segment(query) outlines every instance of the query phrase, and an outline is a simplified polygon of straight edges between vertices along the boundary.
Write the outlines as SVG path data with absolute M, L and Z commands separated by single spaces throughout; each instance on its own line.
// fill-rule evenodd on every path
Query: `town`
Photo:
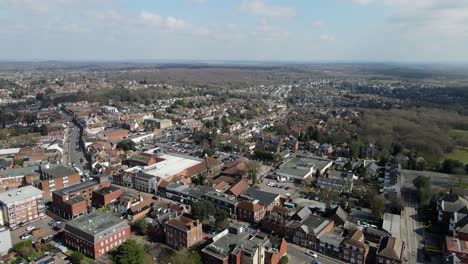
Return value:
M 154 81 L 150 78 L 151 70 L 142 74 L 144 69 L 125 73 L 134 79 L 114 79 L 114 69 L 86 74 L 76 70 L 13 73 L 7 70 L 1 74 L 0 101 L 2 105 L 0 137 L 0 249 L 1 259 L 7 263 L 219 263 L 227 264 L 258 263 L 272 264 L 307 263 L 468 263 L 467 230 L 468 191 L 462 177 L 468 167 L 458 160 L 447 158 L 440 165 L 440 158 L 432 155 L 440 148 L 424 141 L 420 145 L 410 132 L 397 143 L 385 141 L 391 137 L 377 128 L 360 127 L 361 123 L 381 125 L 383 111 L 400 108 L 393 116 L 402 116 L 397 125 L 415 113 L 403 109 L 418 100 L 432 106 L 443 102 L 442 98 L 434 98 L 435 88 L 415 82 L 389 84 L 361 79 L 300 78 L 290 83 L 252 83 L 229 88 Z M 458 136 L 451 151 L 463 151 L 467 131 L 456 127 L 468 123 L 462 115 L 447 123 Z M 399 95 L 410 88 L 424 94 L 418 97 L 402 99 Z M 430 115 L 437 122 L 444 112 Z M 418 113 L 418 118 L 426 120 L 425 112 Z M 380 113 L 381 117 L 371 117 L 372 113 Z M 400 91 L 387 94 L 387 90 Z

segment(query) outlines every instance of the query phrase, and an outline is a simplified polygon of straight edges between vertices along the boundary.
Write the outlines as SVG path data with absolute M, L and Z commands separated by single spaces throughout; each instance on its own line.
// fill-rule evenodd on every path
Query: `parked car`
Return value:
M 25 229 L 28 231 L 32 231 L 31 230 L 35 229 L 35 226 L 29 226 Z
M 26 233 L 20 236 L 21 241 L 22 240 L 25 240 L 29 238 L 30 236 L 31 238 L 31 234 L 27 233 Z
M 306 252 L 306 255 L 308 255 L 314 258 L 317 258 L 318 256 L 316 253 L 310 250 Z

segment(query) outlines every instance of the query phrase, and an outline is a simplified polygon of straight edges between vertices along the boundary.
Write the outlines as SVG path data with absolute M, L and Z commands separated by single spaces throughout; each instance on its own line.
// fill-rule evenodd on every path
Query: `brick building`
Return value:
M 53 209 L 55 213 L 66 219 L 74 219 L 88 213 L 88 208 L 91 208 L 92 204 L 93 197 L 94 191 L 110 186 L 110 181 L 98 181 L 99 179 L 96 180 L 88 181 L 64 188 L 61 190 L 55 191 L 52 193 L 53 203 Z
M 96 259 L 125 242 L 131 235 L 130 227 L 125 219 L 121 219 L 112 215 L 111 213 L 102 212 L 98 210 L 80 218 L 68 222 L 65 226 L 63 234 L 63 238 L 66 245 L 80 252 L 89 257 Z
M 118 141 L 128 137 L 129 131 L 124 129 L 116 128 L 118 129 L 113 128 L 111 129 L 107 129 L 102 132 L 102 135 L 105 140 L 110 141 Z
M 18 189 L 14 189 L 6 191 L 0 193 L 0 225 L 7 225 L 11 228 L 18 226 L 19 224 L 28 222 L 36 219 L 43 215 L 45 210 L 43 199 L 43 191 L 32 186 L 27 186 Z
M 369 245 L 364 243 L 364 236 L 363 232 L 359 230 L 355 230 L 350 234 L 348 238 L 344 240 L 342 247 L 343 247 L 343 252 L 340 258 L 347 262 L 361 264 L 366 263 L 366 259 L 369 252 Z
M 257 223 L 261 221 L 264 217 L 266 212 L 264 207 L 258 203 L 260 202 L 256 201 L 258 200 L 254 201 L 245 200 L 238 203 L 237 208 L 237 219 L 241 221 L 246 221 L 252 223 Z
M 40 180 L 38 185 L 39 189 L 43 190 L 44 194 L 44 198 L 49 198 L 52 192 L 70 186 L 80 183 L 81 179 L 79 173 L 69 168 L 60 165 L 56 167 L 52 168 L 41 168 Z
M 381 240 L 377 249 L 377 264 L 401 264 L 403 261 L 403 257 L 404 243 L 399 238 L 391 237 L 385 237 L 381 239 Z
M 444 255 L 446 256 L 451 255 L 455 255 L 461 262 L 462 263 L 468 263 L 468 241 L 453 237 L 447 236 L 446 235 L 445 242 L 445 250 Z
M 286 226 L 286 237 L 294 243 L 303 247 L 306 247 L 310 249 L 317 250 L 319 247 L 320 237 L 324 234 L 333 230 L 334 226 L 334 221 L 321 217 L 313 215 L 309 215 L 308 217 L 301 221 L 294 220 L 289 222 Z
M 172 219 L 165 223 L 166 243 L 173 248 L 178 249 L 184 248 L 188 248 L 192 246 L 198 242 L 202 240 L 202 224 L 198 220 L 194 220 L 190 218 L 183 216 L 179 216 Z
M 93 200 L 92 202 L 93 206 L 100 208 L 101 207 L 107 206 L 113 202 L 115 202 L 122 194 L 122 190 L 119 188 L 115 186 L 111 185 L 111 186 L 106 187 L 93 191 Z

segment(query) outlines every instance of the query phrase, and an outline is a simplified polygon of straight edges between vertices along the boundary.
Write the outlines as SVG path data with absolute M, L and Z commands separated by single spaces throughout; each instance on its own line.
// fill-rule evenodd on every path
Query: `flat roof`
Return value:
M 115 232 L 108 232 L 100 238 L 95 239 L 95 236 L 100 234 L 100 233 L 116 226 L 122 223 L 122 228 L 117 228 L 120 230 L 128 226 L 128 224 L 126 220 L 117 217 L 110 213 L 97 210 L 96 211 L 69 222 L 65 225 L 65 230 L 73 234 L 81 237 L 88 241 L 98 241 L 104 238 L 113 234 Z
M 303 178 L 311 172 L 313 173 L 316 171 L 310 171 L 318 169 L 321 171 L 333 161 L 331 160 L 317 157 L 298 155 L 283 163 L 280 168 L 275 172 L 281 174 L 286 174 L 299 177 L 297 178 Z
M 72 169 L 61 165 L 58 166 L 53 168 L 42 169 L 44 173 L 46 173 L 50 175 L 54 178 L 62 178 L 62 177 L 76 174 L 75 170 Z
M 66 195 L 75 193 L 82 190 L 87 189 L 93 186 L 97 186 L 99 184 L 97 181 L 91 180 L 93 181 L 88 181 L 80 183 L 64 188 L 60 190 L 54 192 L 60 195 Z
M 31 167 L 27 167 L 12 169 L 4 170 L 0 171 L 0 177 L 9 177 L 22 176 L 26 175 L 39 173 L 39 166 L 29 166 Z
M 385 213 L 383 217 L 383 222 L 382 229 L 386 231 L 393 236 L 397 237 L 400 233 L 400 219 L 401 219 L 400 215 L 393 214 L 389 213 Z
M 8 190 L 0 193 L 0 201 L 4 203 L 5 204 L 9 204 L 13 203 L 17 201 L 19 202 L 22 200 L 30 198 L 38 195 L 42 195 L 43 191 L 33 186 L 29 185 L 21 188 Z
M 165 160 L 156 163 L 154 168 L 150 170 L 145 171 L 146 174 L 149 174 L 160 178 L 164 178 L 173 176 L 187 169 L 204 161 L 200 159 L 188 156 L 169 154 L 162 154 L 157 157 Z
M 9 155 L 16 154 L 20 152 L 20 148 L 7 148 L 5 149 L 0 149 L 0 155 Z

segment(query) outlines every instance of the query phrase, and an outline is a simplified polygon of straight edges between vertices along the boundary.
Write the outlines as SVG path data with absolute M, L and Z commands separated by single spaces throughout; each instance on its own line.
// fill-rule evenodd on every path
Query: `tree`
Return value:
M 147 234 L 148 224 L 144 219 L 142 219 L 135 223 L 135 225 L 134 225 L 140 235 L 145 236 Z
M 135 151 L 136 149 L 136 143 L 131 140 L 127 139 L 127 140 L 120 141 L 117 145 L 116 148 L 124 151 L 132 150 Z
M 441 171 L 445 173 L 454 174 L 463 174 L 464 172 L 464 164 L 459 161 L 450 159 L 446 159 L 442 164 Z
M 286 255 L 282 257 L 281 257 L 278 263 L 279 264 L 287 264 L 289 263 L 289 259 L 287 255 Z
M 70 255 L 70 261 L 74 264 L 81 264 L 82 262 L 85 258 L 85 257 L 82 253 L 77 251 L 73 251 Z
M 216 220 L 215 221 L 215 225 L 217 229 L 221 230 L 227 228 L 229 224 L 227 211 L 220 209 L 218 209 L 215 214 L 214 216 Z
M 213 204 L 207 201 L 199 201 L 193 203 L 191 213 L 193 217 L 201 221 L 208 219 L 208 218 L 216 213 L 216 210 Z
M 43 136 L 47 136 L 48 134 L 48 129 L 46 125 L 41 125 L 40 130 L 41 135 Z
M 383 197 L 379 195 L 375 195 L 371 204 L 371 210 L 373 214 L 377 219 L 381 220 L 385 211 L 385 201 Z
M 254 161 L 249 161 L 247 165 L 248 173 L 252 180 L 252 184 L 250 185 L 254 186 L 257 184 L 258 176 L 258 172 L 261 166 L 262 165 L 258 162 Z
M 144 247 L 140 244 L 138 243 L 134 240 L 127 240 L 125 243 L 118 247 L 116 256 L 115 261 L 118 264 L 139 264 L 144 263 L 145 258 L 145 254 Z
M 317 179 L 322 175 L 319 174 L 321 174 L 319 169 L 316 169 L 315 176 Z
M 181 250 L 174 253 L 170 258 L 170 263 L 185 264 L 203 264 L 202 259 L 200 255 L 197 251 L 193 251 L 190 249 L 185 248 Z
M 23 257 L 26 258 L 33 254 L 35 251 L 32 245 L 32 240 L 30 239 L 23 241 L 16 243 L 18 244 L 13 245 L 13 250 Z

